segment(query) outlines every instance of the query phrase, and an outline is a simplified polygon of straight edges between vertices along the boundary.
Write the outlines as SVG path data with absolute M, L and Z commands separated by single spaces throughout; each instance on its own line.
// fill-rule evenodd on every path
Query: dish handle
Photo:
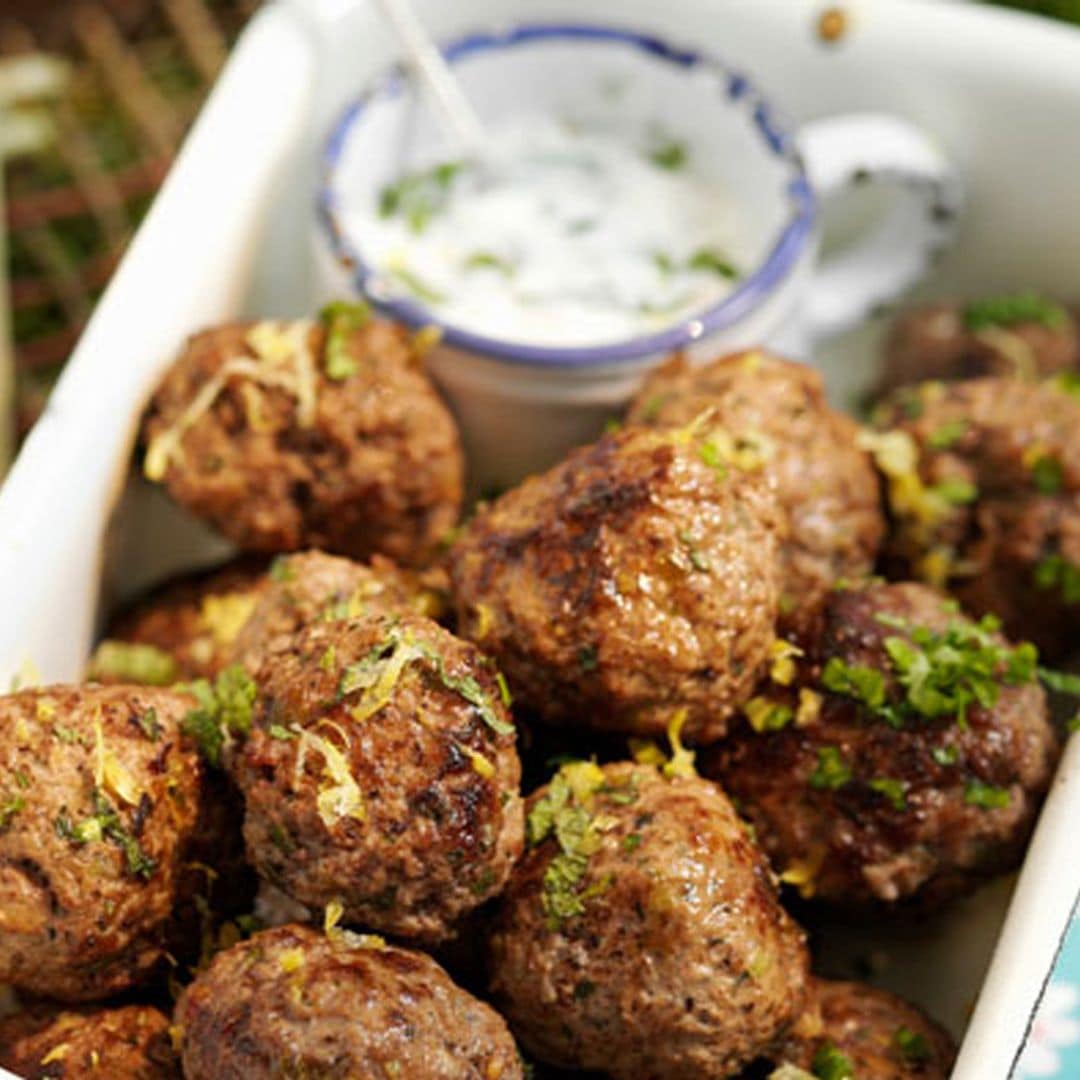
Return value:
M 864 184 L 890 188 L 891 198 L 882 218 L 860 236 L 837 251 L 825 254 L 816 269 L 804 308 L 806 325 L 811 343 L 835 335 L 855 325 L 914 285 L 950 243 L 963 199 L 962 184 L 954 167 L 923 131 L 908 121 L 888 114 L 865 113 L 825 118 L 804 125 L 799 132 L 799 146 L 812 187 L 821 202 L 840 200 Z

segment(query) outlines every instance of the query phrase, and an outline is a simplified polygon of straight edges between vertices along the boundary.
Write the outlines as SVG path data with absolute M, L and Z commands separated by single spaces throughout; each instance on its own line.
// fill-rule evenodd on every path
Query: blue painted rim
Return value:
M 548 40 L 606 41 L 630 46 L 684 68 L 703 66 L 720 78 L 728 100 L 750 110 L 753 123 L 770 153 L 787 164 L 793 173 L 786 189 L 793 211 L 762 264 L 719 302 L 659 332 L 603 346 L 581 347 L 552 347 L 521 344 L 477 334 L 443 321 L 436 313 L 406 297 L 380 299 L 370 294 L 368 282 L 379 275 L 359 254 L 335 219 L 334 176 L 354 123 L 373 99 L 398 95 L 409 83 L 400 68 L 389 73 L 347 108 L 332 129 L 324 149 L 316 209 L 337 260 L 350 269 L 356 288 L 385 314 L 414 327 L 436 325 L 443 331 L 443 342 L 460 349 L 519 364 L 582 368 L 677 351 L 704 337 L 735 324 L 760 305 L 795 266 L 812 233 L 816 218 L 816 200 L 791 133 L 779 122 L 768 103 L 743 74 L 732 71 L 719 60 L 698 52 L 676 48 L 656 37 L 604 26 L 581 24 L 527 24 L 500 33 L 474 33 L 441 47 L 450 63 L 481 52 Z

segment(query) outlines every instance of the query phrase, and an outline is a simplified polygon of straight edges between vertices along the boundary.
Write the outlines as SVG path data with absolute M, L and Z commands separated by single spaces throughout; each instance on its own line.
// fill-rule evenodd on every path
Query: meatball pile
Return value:
M 782 577 L 781 613 L 784 624 L 797 625 L 811 619 L 835 580 L 860 578 L 871 572 L 884 531 L 878 478 L 868 454 L 858 444 L 858 425 L 850 418 L 827 407 L 821 375 L 807 366 L 757 351 L 726 356 L 701 366 L 692 366 L 681 357 L 664 364 L 646 379 L 627 412 L 627 423 L 669 427 L 685 425 L 706 413 L 737 442 L 746 461 L 757 464 L 775 483 L 780 505 L 790 524 L 780 550 Z
M 164 963 L 166 926 L 179 902 L 184 865 L 194 844 L 203 790 L 202 766 L 194 748 L 181 736 L 180 725 L 192 701 L 165 689 L 58 686 L 43 690 L 26 690 L 0 699 L 0 979 L 26 993 L 70 1002 L 99 1000 L 149 981 Z
M 169 1032 L 170 1020 L 160 1009 L 145 1005 L 128 1005 L 108 1008 L 57 1009 L 38 1006 L 17 1013 L 0 1022 L 0 1065 L 28 1080 L 53 1080 L 65 1078 L 101 1077 L 110 1080 L 180 1080 L 181 1072 Z
M 967 889 L 981 877 L 1011 868 L 1019 859 L 1056 761 L 1057 739 L 1047 716 L 1046 697 L 1036 678 L 1034 649 L 1010 645 L 987 619 L 977 624 L 959 613 L 955 604 L 927 587 L 907 582 L 842 588 L 831 595 L 819 627 L 778 674 L 746 708 L 746 723 L 733 737 L 703 753 L 703 768 L 736 800 L 777 869 L 806 895 L 843 905 L 934 903 Z
M 315 547 L 360 558 L 379 552 L 406 563 L 424 563 L 458 518 L 463 492 L 463 459 L 456 425 L 423 371 L 416 341 L 403 327 L 371 316 L 362 305 L 331 305 L 319 320 L 229 325 L 193 336 L 155 393 L 144 422 L 145 475 L 164 484 L 172 497 L 246 551 L 273 552 Z
M 767 1075 L 873 1080 L 945 1080 L 956 1052 L 949 1036 L 911 1005 L 877 988 L 813 976 L 808 937 L 788 906 L 813 930 L 824 908 L 915 918 L 1019 862 L 1060 749 L 1042 684 L 1073 685 L 1041 666 L 1037 648 L 1066 642 L 1080 596 L 1080 542 L 1071 535 L 1080 459 L 1073 461 L 1075 326 L 1028 295 L 957 309 L 938 354 L 910 326 L 896 330 L 886 382 L 906 384 L 880 404 L 873 430 L 831 410 L 811 369 L 758 351 L 693 366 L 672 359 L 647 378 L 619 428 L 477 509 L 459 530 L 464 467 L 453 422 L 420 369 L 416 340 L 361 308 L 333 304 L 318 320 L 222 327 L 194 338 L 158 389 L 144 422 L 145 472 L 250 554 L 219 569 L 167 584 L 112 621 L 83 683 L 0 695 L 0 983 L 15 987 L 22 1009 L 0 1023 L 0 1064 L 30 1076 L 208 1080 L 346 1077 L 501 1080 L 577 1075 L 618 1080 L 749 1080 Z M 1014 377 L 1018 370 L 1060 373 L 1041 383 Z
M 599 1069 L 616 1078 L 728 1077 L 736 1073 L 793 1022 L 802 1008 L 808 958 L 803 935 L 780 905 L 769 871 L 727 799 L 717 787 L 692 775 L 665 777 L 654 767 L 619 762 L 602 768 L 586 762 L 566 766 L 528 801 L 529 850 L 502 900 L 490 944 L 493 995 L 526 1049 L 545 1061 L 562 1067 Z
M 886 480 L 892 523 L 887 548 L 889 573 L 908 574 L 947 588 L 974 614 L 995 613 L 1013 636 L 1033 639 L 1047 653 L 1062 653 L 1080 620 L 1080 398 L 1071 379 L 1060 378 L 1038 383 L 1000 377 L 990 377 L 948 384 L 926 383 L 886 402 L 876 413 L 883 432 L 871 439 Z
M 495 668 L 474 648 L 422 616 L 374 615 L 345 622 L 313 623 L 294 637 L 289 650 L 272 656 L 257 677 L 259 696 L 252 730 L 230 767 L 245 800 L 244 834 L 249 859 L 264 878 L 301 903 L 319 908 L 338 900 L 349 922 L 405 938 L 435 941 L 449 937 L 457 920 L 503 888 L 522 846 L 523 828 L 515 731 Z
M 517 701 L 547 721 L 650 735 L 662 733 L 677 714 L 685 712 L 685 736 L 699 741 L 721 737 L 769 658 L 780 601 L 778 548 L 787 530 L 772 487 L 758 469 L 748 468 L 726 436 L 706 418 L 675 430 L 628 428 L 574 452 L 547 473 L 528 479 L 476 514 L 449 552 L 449 570 L 460 631 L 491 655 L 506 676 Z
M 493 1010 L 455 985 L 435 961 L 423 954 L 387 945 L 381 939 L 338 930 L 325 933 L 296 924 L 263 932 L 222 954 L 187 988 L 175 1011 L 185 1080 L 251 1080 L 256 1077 L 421 1077 L 433 1080 L 520 1080 L 525 1076 L 515 1045 L 502 1019 Z

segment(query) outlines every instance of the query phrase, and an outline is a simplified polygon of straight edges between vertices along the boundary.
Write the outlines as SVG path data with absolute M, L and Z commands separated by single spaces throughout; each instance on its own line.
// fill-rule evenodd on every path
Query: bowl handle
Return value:
M 962 187 L 957 172 L 925 133 L 911 123 L 892 115 L 867 113 L 826 118 L 803 125 L 799 135 L 799 145 L 811 184 L 820 200 L 837 199 L 861 184 L 887 185 L 895 191 L 883 219 L 845 248 L 824 257 L 815 271 L 804 311 L 811 342 L 837 334 L 873 314 L 876 308 L 891 301 L 915 283 L 950 242 L 962 201 Z

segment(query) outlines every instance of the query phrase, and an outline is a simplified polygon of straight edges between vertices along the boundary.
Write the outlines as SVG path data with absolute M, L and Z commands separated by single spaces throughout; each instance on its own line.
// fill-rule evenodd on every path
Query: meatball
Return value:
M 950 385 L 926 384 L 902 400 L 894 400 L 879 413 L 879 420 L 893 430 L 876 437 L 878 461 L 887 476 L 892 528 L 887 546 L 888 570 L 892 576 L 914 576 L 950 590 L 972 613 L 997 613 L 1011 636 L 1030 639 L 1048 654 L 1061 654 L 1080 627 L 1080 401 L 1070 380 L 1053 380 L 1039 384 L 1001 378 L 985 378 Z
M 270 657 L 256 678 L 260 689 L 253 732 L 233 764 L 245 801 L 244 833 L 249 858 L 263 877 L 303 904 L 320 907 L 338 899 L 344 906 L 345 920 L 398 936 L 436 942 L 451 935 L 455 921 L 501 890 L 523 845 L 523 814 L 514 728 L 496 671 L 476 649 L 420 615 L 373 615 L 350 621 L 313 624 L 295 637 L 289 650 Z
M 757 838 L 785 878 L 808 896 L 844 905 L 940 902 L 987 875 L 1011 868 L 1020 857 L 1053 769 L 1057 748 L 1043 690 L 1036 681 L 1035 652 L 1031 645 L 1009 646 L 989 618 L 977 624 L 958 613 L 954 604 L 921 584 L 873 584 L 834 592 L 803 654 L 784 658 L 774 666 L 774 679 L 747 705 L 747 723 L 726 742 L 703 755 L 702 769 L 722 784 L 755 828 Z
M 851 1076 L 871 1080 L 947 1080 L 956 1054 L 955 1045 L 948 1033 L 905 1000 L 883 990 L 859 983 L 812 979 L 807 1010 L 781 1047 L 770 1056 L 778 1063 L 791 1064 L 811 1071 L 811 1075 Z
M 376 554 L 368 566 L 315 550 L 277 558 L 271 568 L 268 581 L 235 638 L 230 657 L 255 672 L 267 654 L 287 647 L 294 633 L 311 622 L 355 617 L 372 612 L 411 611 L 434 618 L 443 614 L 447 603 L 444 584 L 438 571 L 428 571 L 422 574 L 399 569 L 392 561 Z
M 87 677 L 105 683 L 141 683 L 163 686 L 186 678 L 211 677 L 231 662 L 233 641 L 253 610 L 266 581 L 264 559 L 238 559 L 214 570 L 197 572 L 165 583 L 111 621 L 90 663 Z
M 769 480 L 747 467 L 720 432 L 697 422 L 677 430 L 626 429 L 576 451 L 546 474 L 529 479 L 476 515 L 450 550 L 448 563 L 460 631 L 480 644 L 505 673 L 518 702 L 548 721 L 649 735 L 661 733 L 685 709 L 684 736 L 695 741 L 723 736 L 729 715 L 749 696 L 772 645 L 780 592 L 778 548 L 786 527 Z
M 246 550 L 272 552 L 316 547 L 362 559 L 378 551 L 405 563 L 424 563 L 457 519 L 462 499 L 463 459 L 456 425 L 421 367 L 418 347 L 404 327 L 368 316 L 363 308 L 332 305 L 319 321 L 269 322 L 223 326 L 194 336 L 159 386 L 145 417 L 143 435 L 147 448 L 144 470 L 149 479 L 166 483 L 170 496 Z
M 47 1007 L 36 1007 L 0 1021 L 0 1065 L 29 1080 L 173 1080 L 180 1080 L 180 1068 L 169 1037 L 169 1019 L 156 1008 L 143 1005 L 129 1005 L 120 1007 L 58 1011 Z
M 909 311 L 895 320 L 886 342 L 880 389 L 885 392 L 929 380 L 957 380 L 986 375 L 1025 376 L 1056 373 L 1075 367 L 1080 359 L 1080 338 L 1074 316 L 1062 306 L 1030 293 L 1012 297 L 996 297 L 964 304 L 953 302 L 936 303 Z
M 780 906 L 767 865 L 719 787 L 697 777 L 625 762 L 602 766 L 580 761 L 566 766 L 528 801 L 529 849 L 502 899 L 490 940 L 491 987 L 497 1005 L 528 1052 L 558 1067 L 598 1069 L 617 1078 L 724 1078 L 752 1060 L 796 1019 L 802 1007 L 808 959 L 803 935 Z
M 335 930 L 326 935 L 302 926 L 290 925 L 267 931 L 218 955 L 182 995 L 176 1010 L 186 1080 L 257 1080 L 287 1076 L 329 1080 L 345 1076 L 389 1080 L 416 1076 L 431 1080 L 521 1080 L 524 1075 L 514 1042 L 499 1015 L 455 985 L 434 960 L 422 954 L 384 945 L 381 939 Z
M 0 697 L 0 980 L 33 994 L 69 1001 L 102 999 L 146 980 L 162 958 L 165 928 L 178 894 L 181 873 L 199 816 L 202 777 L 198 754 L 182 741 L 178 725 L 191 704 L 187 697 L 157 688 L 58 686 Z
M 790 535 L 781 548 L 784 624 L 804 622 L 822 603 L 831 585 L 840 578 L 860 578 L 871 572 L 885 529 L 878 479 L 868 454 L 857 445 L 858 426 L 852 419 L 827 407 L 821 375 L 807 366 L 755 351 L 722 357 L 703 366 L 693 366 L 679 356 L 658 368 L 646 380 L 629 408 L 627 422 L 670 427 L 688 424 L 706 411 L 736 439 L 743 440 L 745 452 L 760 454 L 764 469 L 775 481 L 780 503 L 790 523 Z

